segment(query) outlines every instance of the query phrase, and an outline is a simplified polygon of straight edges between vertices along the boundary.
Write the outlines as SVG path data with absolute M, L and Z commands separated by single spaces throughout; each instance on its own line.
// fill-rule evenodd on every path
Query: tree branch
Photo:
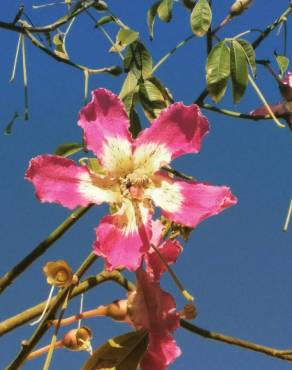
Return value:
M 269 356 L 275 357 L 283 360 L 292 361 L 292 349 L 285 350 L 281 350 L 274 348 L 257 344 L 252 342 L 229 336 L 219 333 L 210 331 L 192 324 L 182 318 L 180 321 L 181 327 L 193 333 L 208 339 L 210 339 L 226 343 L 232 345 L 247 349 L 265 354 Z
M 135 285 L 126 279 L 118 270 L 115 270 L 110 272 L 104 271 L 95 276 L 91 276 L 86 279 L 77 285 L 72 291 L 71 298 L 76 297 L 97 286 L 107 281 L 113 281 L 115 282 L 127 290 L 131 291 L 135 289 Z M 0 323 L 0 337 L 17 328 L 29 322 L 39 316 L 43 311 L 46 305 L 46 301 L 44 301 L 32 307 L 31 307 L 20 313 L 7 319 Z M 56 303 L 57 296 L 54 296 L 51 301 L 49 308 L 50 308 Z
M 70 216 L 63 221 L 48 237 L 39 244 L 22 260 L 16 265 L 0 279 L 0 294 L 23 272 L 38 258 L 45 253 L 47 249 L 65 233 L 69 228 L 75 224 L 77 220 L 81 218 L 93 205 L 90 205 L 86 207 L 81 207 L 76 210 L 70 214 Z
M 0 28 L 24 34 L 27 31 L 34 33 L 46 33 L 51 32 L 55 30 L 63 25 L 67 23 L 73 18 L 79 15 L 94 5 L 98 4 L 98 0 L 94 0 L 90 1 L 83 5 L 82 3 L 87 1 L 79 0 L 80 7 L 76 6 L 76 10 L 60 18 L 51 24 L 48 25 L 35 27 L 22 22 L 20 19 L 18 22 L 21 26 L 11 23 L 0 21 Z

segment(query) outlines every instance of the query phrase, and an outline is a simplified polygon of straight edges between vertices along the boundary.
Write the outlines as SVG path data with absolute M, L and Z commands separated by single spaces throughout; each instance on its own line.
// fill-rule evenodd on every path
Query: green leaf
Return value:
M 135 95 L 138 90 L 138 81 L 135 75 L 130 71 L 127 76 L 123 84 L 121 91 L 119 95 L 120 98 L 123 102 L 128 113 L 130 112 L 134 104 L 135 100 Z
M 101 18 L 96 22 L 95 27 L 95 28 L 99 28 L 97 27 L 104 25 L 108 23 L 115 22 L 115 20 L 111 15 L 109 16 L 105 16 Z
M 161 0 L 159 4 L 157 9 L 157 13 L 160 19 L 165 22 L 170 22 L 170 21 L 172 18 L 172 12 L 173 4 L 173 0 Z
M 65 157 L 67 157 L 76 153 L 82 150 L 83 150 L 83 145 L 78 143 L 66 143 L 59 145 L 55 151 L 55 153 L 54 154 Z
M 256 75 L 256 67 L 255 56 L 255 52 L 253 46 L 247 41 L 243 39 L 236 39 L 239 44 L 240 44 L 244 51 L 246 56 L 246 58 L 251 69 L 252 73 L 255 78 Z
M 139 330 L 122 335 L 108 340 L 105 344 L 101 345 L 85 363 L 82 368 L 82 370 L 136 370 L 141 359 L 146 350 L 148 343 L 148 333 L 144 330 Z
M 139 98 L 143 108 L 145 114 L 147 118 L 151 121 L 156 118 L 157 118 L 161 111 L 163 109 L 167 107 L 167 104 L 164 99 L 163 95 L 157 86 L 151 81 L 148 80 L 140 84 L 139 93 Z
M 211 51 L 208 56 L 206 67 L 206 78 L 207 86 L 209 93 L 211 97 L 216 103 L 219 102 L 224 95 L 226 90 L 228 79 L 230 75 L 230 51 L 228 46 L 223 42 L 219 42 Z
M 139 33 L 132 30 L 128 28 L 121 28 L 118 32 L 116 37 L 116 41 L 115 43 L 110 50 L 110 52 L 119 52 L 126 48 L 127 46 L 131 44 L 139 38 Z
M 157 14 L 157 10 L 159 5 L 160 5 L 160 1 L 159 1 L 155 3 L 148 9 L 147 14 L 147 22 L 149 33 L 150 39 L 153 40 L 154 34 L 154 24 L 155 18 Z
M 282 77 L 288 68 L 289 64 L 289 60 L 286 56 L 278 55 L 277 54 L 276 59 L 277 63 L 280 70 L 280 74 Z
M 247 62 L 246 55 L 244 50 L 237 40 L 233 40 L 231 43 L 230 56 L 230 64 L 231 76 L 232 84 L 233 98 L 235 104 L 239 103 L 245 92 L 248 82 L 248 77 Z
M 193 10 L 194 6 L 195 6 L 195 2 L 192 0 L 182 0 L 184 6 L 189 10 Z
M 139 116 L 135 109 L 132 109 L 130 113 L 130 131 L 134 139 L 138 136 L 139 132 L 143 129 L 142 128 Z
M 87 158 L 87 164 L 89 168 L 91 171 L 96 173 L 103 174 L 105 173 L 103 167 L 102 168 L 101 164 L 97 158 Z
M 55 54 L 64 59 L 69 59 L 69 57 L 67 52 L 65 48 L 64 42 L 64 38 L 62 34 L 61 33 L 57 33 L 53 38 L 53 43 L 55 46 Z
M 211 9 L 207 0 L 198 0 L 191 13 L 190 18 L 191 28 L 192 30 L 195 35 L 200 37 L 205 35 L 209 29 L 211 24 L 212 17 L 212 13 Z
M 138 80 L 144 80 L 150 77 L 152 72 L 152 66 L 153 68 L 152 60 L 151 56 L 144 44 L 139 41 L 136 41 L 128 47 L 126 54 L 124 58 L 124 67 L 126 72 L 131 70 Z

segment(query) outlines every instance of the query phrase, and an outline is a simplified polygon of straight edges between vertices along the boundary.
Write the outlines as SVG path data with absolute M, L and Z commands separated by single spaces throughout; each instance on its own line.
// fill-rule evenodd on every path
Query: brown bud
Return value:
M 187 304 L 183 307 L 185 308 L 180 312 L 180 317 L 189 320 L 194 320 L 196 318 L 197 314 L 197 310 L 195 305 L 193 304 Z
M 49 262 L 44 266 L 43 271 L 47 278 L 47 283 L 51 285 L 53 285 L 60 288 L 63 287 L 70 285 L 74 281 L 74 277 L 73 272 L 69 265 L 68 265 L 66 261 L 62 260 L 60 260 L 53 262 Z
M 83 350 L 91 352 L 91 345 L 90 341 L 92 338 L 92 334 L 91 330 L 87 327 L 81 327 L 78 329 L 73 329 L 66 333 L 62 341 L 63 346 L 68 349 L 74 351 L 79 351 Z
M 106 312 L 106 316 L 116 321 L 126 321 L 128 312 L 127 300 L 117 300 L 107 306 Z
M 95 9 L 99 11 L 104 11 L 108 10 L 108 6 L 106 2 L 101 0 L 99 0 L 97 4 L 95 5 L 94 6 Z
M 253 0 L 236 0 L 231 7 L 229 13 L 232 17 L 234 16 L 238 16 L 244 12 L 251 4 Z

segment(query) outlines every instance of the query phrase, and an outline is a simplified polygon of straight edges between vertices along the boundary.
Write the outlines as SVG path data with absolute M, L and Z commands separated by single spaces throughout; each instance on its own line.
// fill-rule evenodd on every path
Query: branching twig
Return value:
M 93 205 L 90 205 L 86 207 L 80 207 L 75 211 L 71 213 L 69 217 L 64 220 L 49 236 L 39 244 L 21 261 L 16 265 L 0 279 L 0 294 L 23 272 L 38 258 L 57 240 L 72 226 L 74 225 L 76 221 L 84 215 Z
M 22 348 L 17 356 L 5 370 L 18 370 L 25 361 L 28 355 L 49 328 L 50 326 L 50 322 L 54 317 L 57 311 L 61 306 L 68 295 L 68 292 L 73 288 L 70 285 L 69 287 L 62 289 L 57 296 L 53 304 L 50 308 L 45 316 L 44 320 L 42 321 L 29 340 L 22 343 Z M 94 263 L 97 258 L 92 252 L 84 261 L 76 272 L 77 279 L 80 279 L 90 266 Z
M 113 281 L 129 291 L 134 290 L 135 288 L 134 284 L 128 281 L 119 271 L 115 270 L 111 272 L 104 271 L 95 276 L 91 276 L 86 279 L 75 287 L 72 292 L 71 298 L 76 297 L 85 292 L 107 281 Z M 43 311 L 46 304 L 46 300 L 16 315 L 9 318 L 1 323 L 0 324 L 0 337 L 17 328 L 29 322 L 40 315 Z M 57 297 L 58 296 L 54 296 L 50 303 L 49 308 L 53 306 Z

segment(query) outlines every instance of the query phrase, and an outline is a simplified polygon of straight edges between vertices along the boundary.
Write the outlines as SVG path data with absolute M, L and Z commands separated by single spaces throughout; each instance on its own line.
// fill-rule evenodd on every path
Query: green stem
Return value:
M 166 261 L 163 256 L 160 252 L 158 248 L 156 248 L 152 243 L 151 246 L 155 251 L 159 257 L 160 259 L 167 269 L 174 282 L 182 294 L 188 301 L 193 302 L 194 300 L 193 296 L 185 289 L 181 282 L 172 269 Z
M 153 68 L 152 70 L 152 74 L 168 59 L 181 47 L 187 43 L 190 40 L 196 36 L 193 34 L 191 34 L 182 41 L 179 43 L 163 57 L 159 60 Z
M 86 207 L 81 207 L 71 213 L 69 217 L 64 220 L 50 235 L 39 244 L 22 260 L 16 265 L 0 279 L 0 294 L 23 272 L 36 260 L 43 254 L 45 253 L 47 249 L 65 233 L 69 228 L 75 224 L 77 220 L 81 218 L 93 205 L 90 205 Z
M 281 124 L 281 122 L 277 119 L 268 103 L 265 98 L 264 96 L 253 79 L 249 74 L 248 76 L 249 82 L 250 82 L 256 93 L 266 108 L 276 124 L 277 124 L 277 126 L 281 128 L 285 128 L 285 125 Z
M 29 118 L 29 112 L 28 93 L 28 87 L 27 70 L 26 57 L 25 42 L 24 35 L 21 35 L 22 54 L 23 74 L 24 94 L 24 120 L 28 120 Z

